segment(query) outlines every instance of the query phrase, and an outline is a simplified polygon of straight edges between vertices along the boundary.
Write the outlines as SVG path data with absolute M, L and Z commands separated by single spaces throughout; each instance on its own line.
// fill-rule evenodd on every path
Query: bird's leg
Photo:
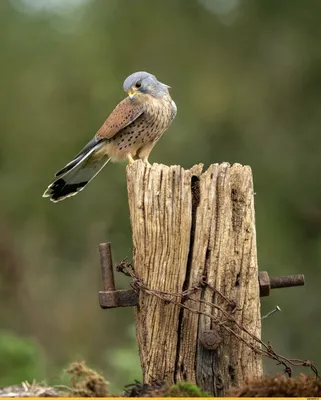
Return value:
M 148 160 L 148 156 L 150 155 L 148 155 L 144 157 L 143 156 L 142 161 L 147 165 L 151 165 Z
M 133 158 L 131 154 L 129 153 L 127 156 L 129 163 L 129 165 L 133 164 L 135 160 Z
M 150 165 L 148 158 L 150 154 L 155 143 L 148 143 L 143 146 L 143 147 L 139 149 L 138 156 L 146 165 Z

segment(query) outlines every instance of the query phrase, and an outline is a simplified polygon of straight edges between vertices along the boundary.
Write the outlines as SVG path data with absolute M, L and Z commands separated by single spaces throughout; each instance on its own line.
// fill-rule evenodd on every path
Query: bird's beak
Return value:
M 131 100 L 135 95 L 136 93 L 137 92 L 132 89 L 131 89 L 127 92 Z

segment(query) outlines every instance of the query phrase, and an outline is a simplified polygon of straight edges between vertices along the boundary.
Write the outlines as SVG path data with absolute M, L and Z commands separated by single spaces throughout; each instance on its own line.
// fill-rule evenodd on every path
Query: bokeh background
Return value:
M 64 380 L 62 371 L 71 361 L 85 359 L 90 366 L 102 370 L 115 391 L 141 377 L 132 309 L 100 310 L 96 292 L 102 288 L 97 245 L 103 241 L 112 241 L 115 262 L 127 256 L 131 258 L 132 248 L 124 165 L 110 165 L 79 195 L 56 205 L 41 197 L 56 170 L 65 165 L 91 138 L 114 107 L 125 95 L 121 85 L 126 76 L 137 70 L 147 70 L 172 87 L 171 93 L 178 106 L 176 121 L 154 149 L 150 161 L 191 167 L 194 163 L 237 162 L 250 165 L 254 173 L 259 267 L 273 274 L 305 273 L 306 287 L 274 291 L 270 297 L 262 299 L 262 314 L 278 305 L 283 311 L 263 321 L 263 338 L 282 354 L 321 362 L 320 332 L 321 326 L 320 298 L 321 262 L 321 138 L 320 134 L 321 118 L 321 2 L 317 0 L 135 0 L 0 0 L 0 132 L 1 136 L 0 153 L 0 386 L 34 379 L 57 383 Z M 274 363 L 266 363 L 266 374 L 281 371 Z M 127 278 L 116 276 L 119 289 L 129 286 Z

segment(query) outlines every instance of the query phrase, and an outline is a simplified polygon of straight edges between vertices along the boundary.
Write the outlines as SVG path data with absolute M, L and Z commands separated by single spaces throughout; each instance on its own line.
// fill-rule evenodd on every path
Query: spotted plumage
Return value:
M 85 187 L 87 183 L 91 181 L 107 163 L 110 159 L 114 161 L 121 161 L 127 159 L 131 164 L 136 159 L 141 159 L 147 163 L 149 155 L 157 141 L 168 128 L 176 116 L 177 108 L 168 91 L 169 86 L 158 81 L 156 77 L 146 72 L 138 72 L 131 75 L 124 81 L 123 88 L 128 93 L 128 97 L 121 101 L 106 120 L 95 136 L 81 151 L 77 156 L 62 169 L 56 173 L 57 179 L 50 184 L 42 197 L 49 197 L 52 201 L 56 202 L 76 194 Z

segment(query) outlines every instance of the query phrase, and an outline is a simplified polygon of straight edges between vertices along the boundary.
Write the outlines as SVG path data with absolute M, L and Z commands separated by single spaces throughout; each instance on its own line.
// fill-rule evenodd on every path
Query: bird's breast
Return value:
M 150 101 L 146 103 L 146 112 L 145 110 L 146 119 L 152 124 L 157 124 L 160 128 L 165 129 L 169 126 L 173 119 L 175 118 L 177 110 L 176 105 L 172 99 L 168 96 L 160 99 L 154 98 Z
M 124 159 L 128 153 L 132 154 L 133 156 L 140 151 L 143 147 L 157 142 L 158 140 L 171 124 L 176 114 L 176 104 L 170 99 L 158 99 L 152 98 L 147 102 L 145 104 L 145 110 L 137 119 L 117 133 L 110 141 L 108 147 L 108 153 L 113 159 L 118 160 Z

